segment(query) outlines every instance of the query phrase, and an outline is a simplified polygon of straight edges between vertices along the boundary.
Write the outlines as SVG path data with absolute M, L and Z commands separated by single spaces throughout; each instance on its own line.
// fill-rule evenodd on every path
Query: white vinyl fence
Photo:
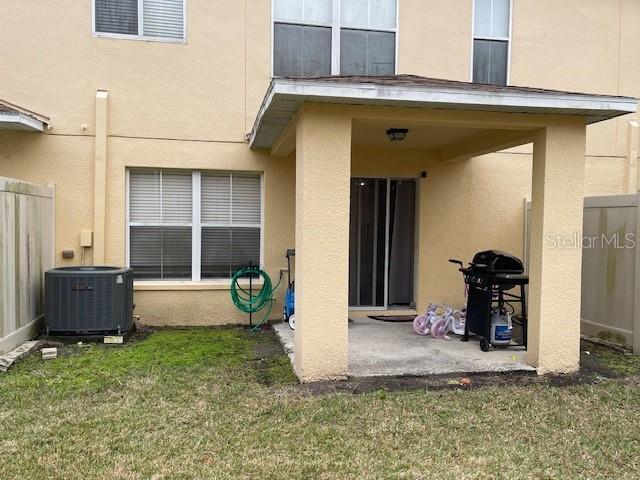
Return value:
M 0 177 L 0 354 L 11 350 L 35 334 L 44 315 L 44 272 L 53 266 L 54 233 L 54 187 L 38 185 L 7 178 Z
M 636 194 L 592 197 L 585 198 L 582 246 L 583 250 L 582 273 L 581 332 L 585 334 L 633 347 L 634 354 L 640 354 L 640 254 L 636 242 L 640 241 L 639 200 L 640 196 Z M 528 259 L 529 220 L 531 207 L 530 202 L 526 202 L 525 213 L 525 255 Z

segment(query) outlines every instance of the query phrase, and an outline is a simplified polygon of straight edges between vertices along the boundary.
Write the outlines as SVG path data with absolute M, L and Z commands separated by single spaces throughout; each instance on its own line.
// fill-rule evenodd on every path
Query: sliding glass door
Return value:
M 416 187 L 414 179 L 400 180 L 385 178 L 353 178 L 351 182 L 349 301 L 351 307 L 374 308 L 385 308 L 389 306 L 410 306 L 413 302 L 413 281 L 415 233 L 415 203 Z
M 386 238 L 385 233 L 387 226 L 387 179 L 379 179 L 353 178 L 351 182 L 350 248 L 350 256 L 349 301 L 351 306 L 374 306 L 381 307 L 385 305 Z

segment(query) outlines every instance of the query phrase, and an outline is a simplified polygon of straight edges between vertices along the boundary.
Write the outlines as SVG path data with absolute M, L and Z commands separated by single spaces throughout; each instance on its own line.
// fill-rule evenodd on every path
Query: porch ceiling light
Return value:
M 391 128 L 386 131 L 386 132 L 388 136 L 391 141 L 400 141 L 404 140 L 409 130 L 406 128 Z

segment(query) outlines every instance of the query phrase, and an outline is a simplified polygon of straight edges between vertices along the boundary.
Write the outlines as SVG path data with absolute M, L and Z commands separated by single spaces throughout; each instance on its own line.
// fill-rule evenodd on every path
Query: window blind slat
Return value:
M 191 227 L 162 227 L 162 266 L 163 273 L 162 278 L 190 278 L 192 274 L 192 254 L 191 250 L 192 244 L 192 234 Z
M 231 220 L 230 211 L 231 203 L 230 194 L 231 190 L 230 179 L 230 175 L 226 174 L 211 174 L 207 173 L 202 175 L 201 182 L 201 219 L 203 223 L 229 223 Z
M 138 35 L 138 0 L 95 0 L 95 32 Z
M 230 253 L 231 249 L 231 229 L 222 227 L 206 227 L 202 229 L 201 242 L 201 276 L 204 278 L 210 278 L 231 277 Z
M 232 224 L 259 224 L 261 217 L 260 207 L 261 201 L 261 188 L 259 176 L 252 176 L 234 175 L 232 181 L 233 186 L 232 191 Z
M 161 278 L 161 268 L 162 246 L 161 227 L 130 227 L 130 265 L 134 270 L 136 278 Z
M 161 221 L 160 208 L 160 193 L 161 189 L 160 184 L 160 174 L 157 170 L 153 172 L 131 172 L 129 179 L 130 183 L 129 190 L 129 202 L 130 214 L 129 218 L 130 222 L 143 223 L 158 223 Z
M 163 172 L 162 177 L 162 224 L 171 223 L 192 224 L 192 177 L 191 173 L 169 173 Z
M 254 264 L 259 264 L 260 256 L 260 228 L 233 228 L 231 231 L 231 264 L 232 272 L 236 271 L 240 268 L 247 266 L 251 261 Z
M 183 0 L 143 0 L 143 21 L 144 35 L 148 36 L 168 38 L 184 38 L 184 7 Z

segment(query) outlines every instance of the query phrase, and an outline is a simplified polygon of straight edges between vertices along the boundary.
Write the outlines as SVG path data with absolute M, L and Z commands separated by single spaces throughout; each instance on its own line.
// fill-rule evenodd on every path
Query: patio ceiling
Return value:
M 21 131 L 43 132 L 51 122 L 49 118 L 0 99 L 0 130 Z
M 408 75 L 398 75 L 387 77 L 341 76 L 310 78 L 277 78 L 272 80 L 256 119 L 250 138 L 250 148 L 255 149 L 271 149 L 285 131 L 291 120 L 302 104 L 306 102 L 352 105 L 367 105 L 475 111 L 566 115 L 583 116 L 587 123 L 593 123 L 636 112 L 637 99 L 630 97 L 599 95 L 509 86 L 505 87 L 435 79 Z

